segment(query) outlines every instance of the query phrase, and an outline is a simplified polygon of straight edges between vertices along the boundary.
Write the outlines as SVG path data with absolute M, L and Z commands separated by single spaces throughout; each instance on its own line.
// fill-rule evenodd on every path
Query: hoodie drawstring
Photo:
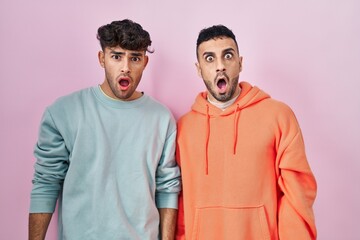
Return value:
M 205 174 L 208 175 L 208 167 L 209 169 L 208 163 L 209 148 L 210 128 L 210 120 L 209 109 L 209 105 L 206 105 L 206 134 L 205 149 L 206 147 L 205 154 Z M 238 130 L 238 124 L 240 116 L 240 108 L 238 103 L 237 106 L 235 110 L 234 119 L 234 135 L 233 152 L 234 156 L 236 153 L 237 146 Z
M 236 152 L 237 145 L 238 131 L 238 122 L 240 114 L 239 108 L 239 104 L 237 104 L 237 106 L 235 110 L 234 123 L 234 138 L 233 153 L 235 156 Z
M 206 115 L 207 118 L 206 119 L 207 123 L 206 121 L 206 144 L 205 148 L 206 146 L 205 155 L 205 174 L 208 175 L 208 150 L 210 149 L 208 149 L 210 133 L 210 120 L 209 109 L 209 105 L 206 105 L 207 108 Z

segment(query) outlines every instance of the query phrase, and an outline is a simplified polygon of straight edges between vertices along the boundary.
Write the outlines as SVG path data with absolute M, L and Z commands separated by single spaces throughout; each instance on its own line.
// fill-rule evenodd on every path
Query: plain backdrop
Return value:
M 106 1 L 64 1 L 42 0 L 26 1 L 14 0 L 10 1 L 0 0 L 0 6 L 0 140 L 1 156 L 0 179 L 0 239 L 15 240 L 27 238 L 28 211 L 34 161 L 33 149 L 36 142 L 40 119 L 45 108 L 58 97 L 86 87 L 100 84 L 104 78 L 103 69 L 98 65 L 97 54 L 100 48 L 96 36 L 97 28 L 114 20 L 129 18 L 140 23 L 151 35 L 155 52 L 150 55 L 150 60 L 139 88 L 168 106 L 177 119 L 189 109 L 197 93 L 204 90 L 203 82 L 197 75 L 195 67 L 195 44 L 198 33 L 202 28 L 217 24 L 225 24 L 236 34 L 244 64 L 240 78 L 260 87 L 273 97 L 288 104 L 296 114 L 303 132 L 308 159 L 318 183 L 318 195 L 314 206 L 319 240 L 351 240 L 360 239 L 359 223 L 360 207 L 360 93 L 360 0 L 312 0 L 294 1 L 266 0 L 260 1 L 228 0 L 168 1 L 155 0 L 149 1 Z M 56 239 L 56 216 L 52 222 L 46 238 L 52 240 Z

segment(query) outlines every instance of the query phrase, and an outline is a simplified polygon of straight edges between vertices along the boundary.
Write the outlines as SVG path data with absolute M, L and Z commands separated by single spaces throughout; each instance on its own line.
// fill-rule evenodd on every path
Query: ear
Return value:
M 201 78 L 202 78 L 202 73 L 201 68 L 198 62 L 196 62 L 195 65 L 197 69 L 198 76 Z
M 144 68 L 147 66 L 149 59 L 148 55 L 145 55 L 144 58 Z
M 105 66 L 105 59 L 104 52 L 103 51 L 99 51 L 98 53 L 98 57 L 99 63 L 101 66 L 102 67 L 104 68 Z
M 239 67 L 241 73 L 242 70 L 242 63 L 243 57 L 241 56 L 239 56 L 239 61 L 240 69 Z

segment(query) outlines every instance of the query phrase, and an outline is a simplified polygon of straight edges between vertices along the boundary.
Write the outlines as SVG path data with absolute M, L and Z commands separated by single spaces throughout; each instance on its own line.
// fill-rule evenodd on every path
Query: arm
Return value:
M 165 208 L 161 208 L 159 209 L 160 217 L 160 230 L 161 240 L 172 240 L 174 239 L 176 223 L 177 213 L 177 209 Z
M 69 154 L 67 150 L 63 139 L 56 127 L 51 115 L 48 111 L 45 111 L 41 124 L 38 141 L 35 147 L 34 154 L 37 160 L 34 167 L 35 169 L 35 173 L 33 179 L 33 187 L 31 193 L 29 224 L 29 239 L 31 240 L 44 239 L 52 214 L 55 210 L 56 204 L 68 166 L 67 161 Z
M 51 213 L 30 213 L 29 216 L 29 240 L 44 240 L 52 215 Z
M 306 158 L 304 144 L 301 132 L 296 120 L 290 118 L 290 122 L 288 122 L 288 126 L 283 128 L 283 135 L 280 141 L 277 154 L 278 178 L 279 193 L 278 210 L 278 217 L 279 239 L 316 239 L 317 233 L 316 231 L 314 215 L 312 207 L 316 196 L 317 187 L 316 182 Z
M 175 159 L 175 149 L 176 131 L 173 131 L 167 138 L 164 145 L 162 155 L 160 160 L 158 166 L 156 174 L 156 204 L 160 214 L 160 231 L 161 239 L 166 240 L 172 240 L 174 239 L 176 224 L 177 213 L 178 203 L 178 194 L 181 190 L 180 173 L 179 167 L 177 165 Z

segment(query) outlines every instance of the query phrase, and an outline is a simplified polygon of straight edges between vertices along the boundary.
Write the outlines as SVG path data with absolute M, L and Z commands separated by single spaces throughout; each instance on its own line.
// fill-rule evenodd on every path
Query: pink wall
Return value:
M 28 210 L 34 159 L 32 152 L 36 140 L 39 123 L 44 108 L 60 96 L 81 88 L 101 83 L 103 79 L 103 72 L 97 62 L 98 43 L 95 36 L 98 27 L 115 19 L 130 18 L 141 23 L 151 34 L 155 51 L 152 55 L 141 85 L 141 89 L 168 105 L 177 117 L 188 110 L 196 94 L 204 89 L 202 81 L 195 73 L 195 42 L 199 30 L 209 25 L 221 23 L 233 29 L 237 37 L 244 60 L 244 68 L 241 78 L 259 86 L 276 98 L 289 104 L 296 113 L 304 134 L 309 161 L 316 176 L 319 188 L 315 209 L 319 239 L 360 239 L 358 217 L 360 213 L 360 95 L 358 91 L 360 84 L 359 66 L 360 62 L 360 2 L 355 0 L 329 1 L 325 0 L 311 1 L 237 1 L 164 1 L 156 0 L 140 2 L 136 1 L 55 1 L 41 0 L 35 1 L 0 1 L 0 82 L 1 143 L 0 194 L 0 239 L 26 239 Z M 56 226 L 53 220 L 47 239 L 55 239 Z

